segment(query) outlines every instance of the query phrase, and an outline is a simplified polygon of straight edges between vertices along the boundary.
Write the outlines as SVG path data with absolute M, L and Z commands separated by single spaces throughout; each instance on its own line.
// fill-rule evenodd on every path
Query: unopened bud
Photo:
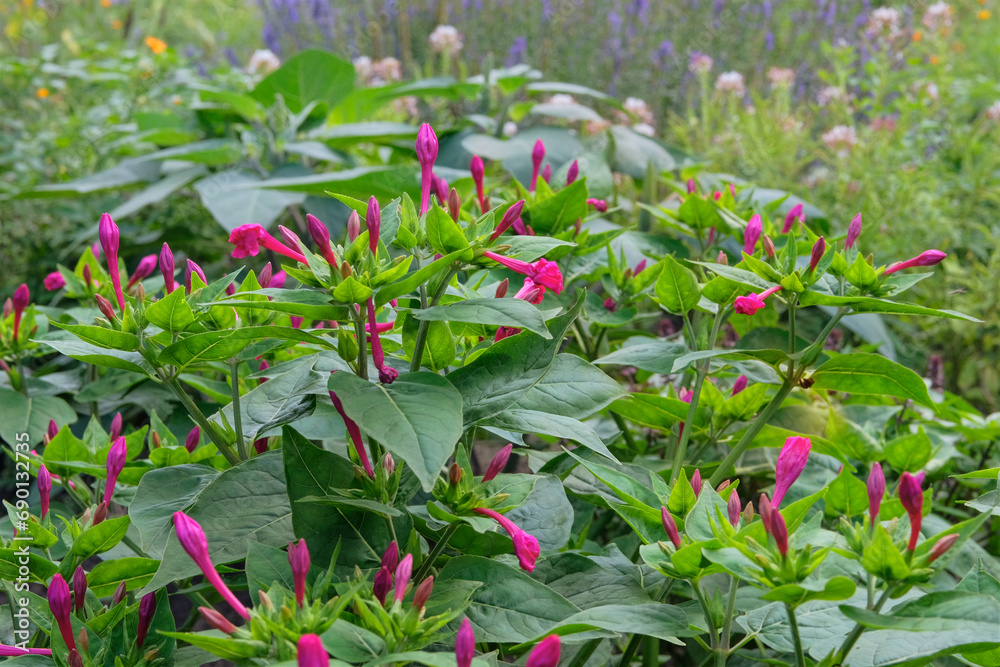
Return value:
M 457 463 L 453 463 L 449 470 L 449 481 L 452 486 L 456 486 L 460 483 L 462 476 L 462 469 Z
M 89 524 L 92 518 L 92 510 L 88 507 L 82 514 L 80 519 L 80 523 L 85 526 Z
M 447 199 L 447 204 L 450 215 L 454 221 L 458 222 L 460 213 L 461 202 L 456 189 L 452 187 Z
M 111 322 L 117 321 L 113 310 L 112 305 L 108 299 L 100 295 L 95 295 L 95 299 L 97 302 L 100 312 Z
M 144 655 L 143 660 L 147 663 L 151 663 L 158 658 L 158 648 L 155 647 L 149 651 Z
M 744 508 L 742 515 L 744 520 L 746 524 L 749 524 L 753 519 L 755 515 L 754 506 L 751 500 L 747 504 Z
M 206 622 L 214 628 L 228 635 L 235 633 L 238 629 L 233 624 L 220 613 L 214 609 L 206 607 L 199 607 L 199 611 Z M 261 594 L 261 597 L 266 597 L 265 595 Z
M 86 628 L 81 628 L 81 629 L 77 637 L 77 645 L 83 653 L 89 653 L 89 637 Z
M 728 265 L 728 257 L 724 251 L 720 250 L 717 259 L 717 263 L 721 265 Z
M 727 479 L 720 483 L 716 489 L 717 492 L 720 493 L 725 489 L 729 487 L 732 481 Z
M 108 507 L 106 501 L 102 501 L 102 502 L 97 508 L 94 514 L 94 519 L 93 524 L 94 526 L 98 525 L 104 521 L 107 516 Z
M 354 242 L 360 234 L 361 229 L 360 216 L 356 210 L 353 210 L 350 215 L 347 222 L 347 229 L 349 242 Z
M 267 611 L 273 611 L 274 607 L 273 603 L 267 594 L 263 592 L 259 592 L 259 601 L 261 606 Z
M 942 538 L 935 544 L 930 553 L 928 560 L 928 564 L 932 563 L 946 553 L 955 543 L 959 538 L 959 534 L 953 533 Z
M 125 598 L 127 593 L 126 583 L 122 581 L 115 590 L 113 595 L 112 602 L 112 607 L 116 606 L 122 602 Z
M 69 655 L 68 660 L 69 667 L 83 667 L 83 662 L 81 656 L 79 652 L 76 648 L 72 648 Z
M 151 442 L 154 449 L 162 447 L 162 442 L 161 437 L 158 432 L 154 431 L 151 436 Z
M 763 246 L 766 254 L 769 259 L 774 259 L 776 255 L 776 250 L 772 240 L 771 240 L 769 236 L 765 235 L 763 237 Z
M 413 600 L 413 607 L 418 610 L 423 610 L 433 590 L 434 579 L 432 576 L 425 579 L 416 589 Z
M 495 298 L 501 299 L 507 294 L 509 286 L 509 278 L 505 278 L 497 287 L 495 293 Z
M 84 265 L 82 272 L 85 284 L 88 289 L 91 287 L 92 281 L 92 271 L 89 265 Z
M 142 283 L 139 283 L 136 289 L 136 297 L 138 302 L 143 302 L 145 299 L 145 292 Z
M 382 462 L 382 466 L 390 476 L 391 475 L 394 474 L 396 465 L 391 453 L 387 452 L 386 453 L 383 458 Z
M 346 260 L 341 263 L 340 268 L 341 276 L 345 279 L 353 275 L 353 270 L 349 263 Z

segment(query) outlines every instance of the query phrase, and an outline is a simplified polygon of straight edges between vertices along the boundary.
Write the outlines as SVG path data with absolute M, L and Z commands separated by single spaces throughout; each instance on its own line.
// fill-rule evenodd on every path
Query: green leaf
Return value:
M 681 637 L 688 637 L 700 634 L 698 630 L 689 627 L 689 621 L 683 610 L 675 606 L 656 604 L 644 604 L 640 605 L 607 605 L 590 608 L 572 615 L 529 643 L 534 643 L 546 635 L 552 634 L 564 636 L 595 630 L 605 630 L 611 637 L 636 633 L 669 641 Z
M 20 550 L 20 545 L 13 549 L 6 549 L 0 548 L 0 579 L 11 582 L 16 581 L 20 575 L 20 568 L 26 565 L 23 561 L 24 555 Z M 47 584 L 49 578 L 58 571 L 58 567 L 42 555 L 29 552 L 28 557 L 29 580 Z
M 303 363 L 261 384 L 240 397 L 243 433 L 246 441 L 251 442 L 275 429 L 311 414 L 315 408 L 316 394 L 325 394 L 326 375 L 314 369 L 313 364 Z M 235 423 L 232 402 L 210 418 L 214 424 Z M 320 359 L 314 361 L 319 366 Z
M 183 641 L 209 652 L 225 660 L 244 662 L 248 659 L 266 655 L 270 647 L 261 641 L 246 639 L 235 639 L 217 630 L 209 630 L 197 633 L 163 631 L 159 632 L 168 637 Z
M 126 370 L 150 376 L 154 375 L 153 369 L 140 353 L 101 348 L 78 340 L 44 340 L 39 342 L 44 344 L 69 357 L 94 365 Z
M 184 289 L 176 289 L 168 295 L 156 301 L 145 309 L 145 316 L 150 322 L 164 330 L 173 333 L 184 331 L 196 322 L 196 316 L 187 301 Z
M 385 652 L 386 648 L 384 640 L 375 634 L 365 629 L 352 624 L 343 619 L 337 619 L 326 632 L 321 635 L 324 646 L 333 657 L 356 663 L 366 663 L 377 658 Z
M 877 525 L 875 538 L 864 550 L 861 561 L 865 570 L 887 581 L 899 581 L 906 578 L 910 572 L 905 560 L 884 527 Z
M 513 404 L 513 408 L 534 410 L 579 419 L 589 417 L 626 393 L 620 385 L 605 373 L 580 357 L 570 354 L 558 354 L 549 368 L 539 381 Z
M 691 484 L 687 479 L 686 472 L 682 469 L 677 480 L 672 488 L 668 499 L 667 506 L 671 513 L 683 519 L 694 507 L 697 501 L 697 497 Z
M 373 293 L 371 288 L 363 284 L 352 275 L 345 279 L 337 285 L 333 292 L 333 296 L 337 301 L 347 304 L 358 304 L 365 303 Z
M 596 452 L 617 463 L 618 461 L 610 451 L 597 433 L 590 427 L 576 419 L 534 410 L 517 409 L 512 408 L 481 422 L 481 425 L 519 433 L 538 433 L 574 441 Z
M 196 162 L 208 165 L 225 165 L 239 161 L 243 156 L 243 151 L 240 142 L 232 139 L 217 138 L 197 141 L 163 149 L 141 156 L 136 160 L 143 161 L 181 160 L 191 162 Z
M 774 588 L 762 595 L 760 599 L 789 603 L 796 606 L 810 600 L 843 600 L 853 597 L 857 587 L 854 581 L 844 576 L 834 576 L 828 580 L 819 582 L 819 586 L 812 588 L 797 584 L 787 584 Z
M 654 428 L 668 430 L 676 423 L 684 423 L 691 405 L 676 398 L 648 394 L 633 394 L 630 398 L 621 399 L 611 404 L 611 410 L 638 424 Z M 696 409 L 694 424 L 697 428 L 705 425 L 708 412 L 702 405 Z
M 288 109 L 297 114 L 303 111 L 306 106 L 314 102 L 325 103 L 331 110 L 349 95 L 353 89 L 356 76 L 355 70 L 352 64 L 330 53 L 316 50 L 308 50 L 299 53 L 287 61 L 278 69 L 270 74 L 250 92 L 250 96 L 266 105 L 272 105 L 279 94 Z
M 25 443 L 23 433 L 28 433 L 28 441 L 32 444 L 41 443 L 48 428 L 49 421 L 53 419 L 59 424 L 70 424 L 77 421 L 77 414 L 74 409 L 62 399 L 55 396 L 26 396 L 20 392 L 4 387 L 0 387 L 0 438 L 7 443 Z
M 951 310 L 935 309 L 917 305 L 872 297 L 849 296 L 843 297 L 817 292 L 810 289 L 800 295 L 800 305 L 805 306 L 810 305 L 849 306 L 853 313 L 873 313 L 929 316 L 963 320 L 978 323 L 982 323 L 979 319 Z
M 555 233 L 574 223 L 587 215 L 587 192 L 586 179 L 580 179 L 562 189 L 553 196 L 530 204 L 526 210 L 527 223 L 538 233 L 545 234 Z
M 448 304 L 434 306 L 426 309 L 413 311 L 413 316 L 419 320 L 472 323 L 523 328 L 538 334 L 544 338 L 551 338 L 540 311 L 537 307 L 526 301 L 519 299 L 503 299 L 486 298 L 482 299 L 469 299 Z
M 922 378 L 911 370 L 877 354 L 859 353 L 852 353 L 834 357 L 820 366 L 812 375 L 813 389 L 838 391 L 855 394 L 886 395 L 913 400 L 922 405 L 933 407 L 927 388 Z
M 933 454 L 933 445 L 921 426 L 917 432 L 896 438 L 884 446 L 884 453 L 886 460 L 894 469 L 901 471 L 916 472 L 923 469 Z
M 389 385 L 370 383 L 348 373 L 331 373 L 328 388 L 337 394 L 348 417 L 355 421 L 363 432 L 403 459 L 416 475 L 425 490 L 431 489 L 445 463 L 452 454 L 463 430 L 462 397 L 447 379 L 429 372 L 408 373 Z
M 151 580 L 159 566 L 159 561 L 154 559 L 134 557 L 111 559 L 97 564 L 87 575 L 88 588 L 98 597 L 104 597 L 111 596 L 119 585 L 124 582 L 128 591 L 132 591 L 143 587 Z
M 133 500 L 129 507 L 132 524 L 138 530 L 143 551 L 153 556 L 161 557 L 172 529 L 172 514 L 192 505 L 203 489 L 220 475 L 219 471 L 204 465 L 187 464 L 148 472 L 140 481 Z
M 267 326 L 258 326 L 201 333 L 185 337 L 161 350 L 158 361 L 165 364 L 171 364 L 181 368 L 194 364 L 228 359 L 235 356 L 252 342 L 269 339 L 288 340 L 311 343 L 332 349 L 332 345 L 328 340 L 291 327 Z
M 664 266 L 655 285 L 655 293 L 661 305 L 670 313 L 681 315 L 686 313 L 695 307 L 700 299 L 700 290 L 695 274 L 675 260 L 672 256 L 667 255 L 663 261 Z
M 438 206 L 434 205 L 427 212 L 425 222 L 428 242 L 434 250 L 444 255 L 453 252 L 469 248 L 469 243 L 458 224 L 451 218 L 449 214 Z M 462 256 L 463 259 L 472 259 L 472 254 L 470 250 L 468 257 Z
M 634 366 L 640 369 L 655 373 L 672 374 L 675 360 L 683 356 L 689 352 L 689 348 L 682 343 L 672 342 L 665 339 L 650 339 L 643 337 L 636 337 L 628 340 L 623 347 L 595 361 L 599 365 L 611 365 Z
M 726 225 L 715 206 L 710 202 L 698 196 L 687 196 L 678 209 L 677 216 L 680 221 L 695 229 L 705 230 L 715 227 L 724 229 Z
M 93 556 L 107 551 L 117 545 L 125 535 L 130 524 L 129 516 L 112 519 L 108 519 L 86 530 L 78 537 L 74 541 L 70 552 L 82 561 Z
M 825 513 L 829 516 L 844 516 L 848 518 L 862 514 L 868 510 L 869 504 L 867 490 L 867 484 L 853 475 L 849 468 L 845 467 L 829 485 L 827 493 L 824 497 L 825 505 Z
M 137 349 L 140 343 L 139 338 L 133 334 L 93 325 L 79 325 L 65 324 L 50 319 L 52 325 L 72 333 L 83 341 L 101 347 L 129 351 Z

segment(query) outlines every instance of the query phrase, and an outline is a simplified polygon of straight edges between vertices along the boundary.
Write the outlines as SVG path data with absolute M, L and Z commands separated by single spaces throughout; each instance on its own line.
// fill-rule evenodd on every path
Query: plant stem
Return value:
M 718 485 L 734 466 L 736 462 L 742 455 L 756 436 L 781 405 L 793 388 L 791 380 L 786 378 L 779 390 L 740 439 L 713 474 L 707 483 L 713 487 Z
M 707 599 L 704 596 L 697 581 L 692 579 L 690 582 L 693 589 L 703 611 L 708 628 L 711 647 L 714 650 L 718 648 L 718 631 L 715 625 Z
M 356 337 L 359 349 L 358 358 L 358 376 L 363 379 L 368 379 L 367 364 L 367 338 L 364 326 L 364 310 L 355 314 L 354 321 Z
M 239 454 L 240 460 L 248 460 L 248 455 L 242 427 L 242 417 L 240 403 L 239 370 L 239 361 L 234 358 L 230 360 L 232 395 L 232 404 L 235 427 L 237 449 Z
M 719 667 L 724 667 L 726 663 L 730 649 L 732 626 L 735 610 L 736 596 L 739 584 L 739 581 L 734 575 L 731 580 L 727 610 L 724 623 L 723 633 L 721 639 L 721 649 L 718 663 Z
M 643 648 L 642 663 L 643 667 L 658 667 L 659 657 L 659 639 L 645 635 L 643 642 Z
M 790 603 L 785 603 L 785 607 L 788 618 L 796 655 L 796 663 L 797 667 L 806 667 L 805 659 L 800 636 L 799 629 L 795 614 L 795 610 Z
M 643 635 L 639 634 L 633 634 L 625 648 L 617 667 L 628 667 L 638 647 L 642 640 Z M 654 601 L 661 604 L 668 596 L 676 580 L 667 577 L 661 585 L 654 597 Z
M 626 443 L 630 451 L 634 453 L 638 453 L 638 449 L 634 439 L 630 432 L 626 423 L 623 417 L 616 413 L 612 412 L 610 413 L 618 428 L 621 430 Z
M 587 641 L 578 651 L 568 666 L 569 667 L 583 667 L 601 643 L 602 639 L 597 638 Z
M 836 657 L 837 661 L 841 663 L 845 661 L 849 653 L 858 640 L 865 629 L 865 626 L 857 624 L 845 641 L 837 653 Z M 879 612 L 889 598 L 895 587 L 889 584 L 872 611 Z
M 215 428 L 208 420 L 175 378 L 169 378 L 166 382 L 170 387 L 193 419 L 209 437 L 229 463 L 234 466 L 240 463 L 240 459 L 230 445 L 220 436 Z
M 421 582 L 425 578 L 433 563 L 444 550 L 447 544 L 457 531 L 460 525 L 459 521 L 449 525 L 442 537 L 435 545 L 422 564 L 416 575 L 412 580 L 417 583 Z
M 414 350 L 413 358 L 411 362 L 410 371 L 413 372 L 419 371 L 421 364 L 425 346 L 430 324 L 430 320 L 421 320 L 419 324 Z M 432 307 L 436 305 L 445 294 L 451 279 L 457 272 L 457 268 L 451 268 L 449 272 L 436 291 L 431 300 L 428 307 Z

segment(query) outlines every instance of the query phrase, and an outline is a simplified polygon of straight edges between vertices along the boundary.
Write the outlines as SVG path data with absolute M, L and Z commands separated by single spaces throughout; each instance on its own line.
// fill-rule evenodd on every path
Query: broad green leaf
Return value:
M 139 157 L 137 160 L 145 162 L 151 161 L 180 160 L 200 163 L 208 165 L 225 165 L 239 161 L 243 156 L 243 152 L 240 142 L 232 139 L 217 138 L 202 140 L 162 149 Z
M 93 556 L 107 551 L 117 545 L 125 535 L 130 524 L 129 516 L 112 519 L 107 519 L 99 524 L 86 530 L 78 537 L 74 541 L 70 552 L 82 561 Z
M 592 415 L 626 393 L 624 389 L 605 373 L 580 357 L 570 354 L 558 354 L 550 367 L 540 380 L 514 403 L 512 408 L 534 410 L 577 419 L 583 419 Z
M 156 161 L 145 161 L 140 158 L 125 159 L 113 167 L 85 177 L 66 182 L 41 185 L 19 195 L 20 198 L 74 197 L 79 195 L 113 189 L 118 189 L 139 183 L 153 181 L 159 176 L 161 169 L 160 163 Z
M 862 557 L 861 562 L 865 570 L 885 580 L 892 581 L 900 581 L 909 575 L 910 569 L 899 550 L 884 527 L 879 524 L 876 528 L 876 534 L 871 544 L 865 547 Z
M 574 418 L 532 410 L 510 408 L 501 413 L 481 422 L 481 425 L 519 433 L 538 433 L 574 441 L 596 452 L 617 463 L 618 461 L 610 451 L 597 433 L 590 427 Z
M 196 317 L 185 297 L 185 289 L 176 289 L 168 295 L 156 301 L 145 309 L 145 317 L 153 324 L 166 331 L 177 333 L 185 330 L 196 321 Z
M 887 461 L 895 470 L 900 471 L 916 472 L 923 469 L 933 454 L 933 445 L 921 426 L 917 432 L 898 437 L 886 444 L 883 451 Z
M 311 320 L 342 320 L 347 318 L 346 306 L 333 304 L 328 294 L 319 290 L 302 289 L 266 288 L 239 293 L 241 297 L 252 297 L 261 296 L 269 298 L 257 300 L 246 300 L 230 298 L 212 303 L 218 305 L 233 306 L 251 310 L 259 309 L 285 313 Z
M 668 430 L 676 423 L 681 423 L 685 421 L 691 405 L 678 399 L 650 394 L 634 394 L 629 398 L 620 399 L 611 404 L 611 410 L 636 423 L 653 428 Z M 696 409 L 694 423 L 695 427 L 702 427 L 706 422 L 708 412 L 702 405 Z
M 258 326 L 201 333 L 185 337 L 161 350 L 158 361 L 181 368 L 194 364 L 228 359 L 235 356 L 252 342 L 272 338 L 310 343 L 329 348 L 334 347 L 327 339 L 290 327 L 268 326 Z
M 541 234 L 555 233 L 574 223 L 587 215 L 587 192 L 586 179 L 579 179 L 570 185 L 559 190 L 555 195 L 544 200 L 529 204 L 526 208 L 526 221 L 537 232 Z
M 193 504 L 203 489 L 220 475 L 219 471 L 204 465 L 187 464 L 148 472 L 139 483 L 133 500 L 129 507 L 129 514 L 133 525 L 139 532 L 141 547 L 148 555 L 161 558 L 172 529 L 172 514 Z
M 316 50 L 308 50 L 296 54 L 263 80 L 250 92 L 250 96 L 266 105 L 272 105 L 279 94 L 288 109 L 297 114 L 303 111 L 307 105 L 316 102 L 325 104 L 331 110 L 353 91 L 356 74 L 352 64 L 330 53 Z M 323 76 L 317 76 L 321 71 Z
M 663 260 L 664 267 L 655 284 L 655 293 L 661 305 L 670 313 L 680 315 L 687 313 L 697 305 L 700 299 L 700 290 L 695 274 L 668 255 Z
M 266 655 L 270 647 L 262 641 L 247 639 L 235 639 L 217 630 L 209 630 L 197 633 L 161 631 L 162 635 L 191 644 L 225 660 L 242 662 L 260 655 Z
M 624 346 L 613 352 L 593 362 L 599 365 L 611 365 L 634 366 L 640 369 L 656 373 L 668 374 L 672 373 L 675 360 L 683 356 L 689 352 L 689 348 L 684 344 L 660 339 L 651 339 L 643 337 L 630 338 Z
M 825 504 L 825 513 L 829 516 L 844 516 L 848 518 L 862 514 L 869 509 L 869 504 L 866 484 L 852 474 L 849 468 L 845 467 L 836 478 L 829 484 L 827 493 L 824 498 Z
M 425 222 L 428 242 L 435 251 L 444 255 L 469 248 L 469 243 L 458 224 L 451 218 L 449 214 L 438 206 L 434 204 L 427 213 Z M 463 259 L 471 259 L 472 255 L 470 250 L 467 257 L 463 256 Z
M 159 561 L 154 559 L 135 557 L 127 557 L 107 560 L 97 564 L 87 575 L 88 588 L 93 591 L 96 596 L 103 597 L 111 596 L 120 583 L 125 582 L 127 591 L 131 591 L 141 588 L 151 580 L 159 566 Z
M 323 393 L 324 381 L 316 378 L 316 372 L 310 364 L 300 364 L 290 371 L 259 385 L 241 396 L 240 403 L 241 419 L 245 441 L 251 442 L 286 424 L 293 422 L 312 413 L 315 407 L 316 393 Z M 210 418 L 212 422 L 220 425 L 224 422 L 235 424 L 232 402 Z
M 356 422 L 363 433 L 373 438 L 389 450 L 402 458 L 416 475 L 425 490 L 430 491 L 463 432 L 462 397 L 447 379 L 429 372 L 410 373 L 402 376 L 389 385 L 371 383 L 348 373 L 332 373 L 328 385 L 341 401 L 347 416 Z
M 551 338 L 540 311 L 537 307 L 526 301 L 518 299 L 487 299 L 470 299 L 413 311 L 413 316 L 419 320 L 474 323 L 498 326 L 508 326 L 526 329 L 538 334 L 544 338 Z
M 126 370 L 150 376 L 154 375 L 153 369 L 139 352 L 128 352 L 103 348 L 77 340 L 45 340 L 40 342 L 69 357 L 94 365 Z
M 324 646 L 333 657 L 356 663 L 366 663 L 371 660 L 376 659 L 386 651 L 385 641 L 377 635 L 365 629 L 350 623 L 343 619 L 337 619 L 328 630 L 321 635 Z
M 849 306 L 854 313 L 873 313 L 911 315 L 919 315 L 957 319 L 979 323 L 981 320 L 956 311 L 930 308 L 913 304 L 899 302 L 871 297 L 842 297 L 809 290 L 800 295 L 800 304 L 804 306 L 809 305 Z
M 852 353 L 834 357 L 820 366 L 812 375 L 813 389 L 838 391 L 855 394 L 886 395 L 913 400 L 918 403 L 930 407 L 934 407 L 922 378 L 911 370 L 877 354 L 859 353 Z
M 139 347 L 140 342 L 138 337 L 133 334 L 93 325 L 79 325 L 65 324 L 52 320 L 50 324 L 73 334 L 86 343 L 92 344 L 100 347 L 128 351 L 132 351 Z
M 689 621 L 683 610 L 676 606 L 657 604 L 644 604 L 642 605 L 606 605 L 584 610 L 565 619 L 557 625 L 534 639 L 539 641 L 545 635 L 552 634 L 564 636 L 595 630 L 608 631 L 613 636 L 628 635 L 636 633 L 669 641 L 678 637 L 695 636 L 699 631 L 689 627 Z
M 761 599 L 789 603 L 795 606 L 810 600 L 844 600 L 853 596 L 858 586 L 850 579 L 843 576 L 835 576 L 826 581 L 822 581 L 814 588 L 808 587 L 804 584 L 788 584 L 776 587 L 761 596 Z
M 6 387 L 0 387 L 0 438 L 7 443 L 25 443 L 23 433 L 28 433 L 28 443 L 33 444 L 41 443 L 48 428 L 49 421 L 53 419 L 59 424 L 71 424 L 77 421 L 77 413 L 66 401 L 55 396 L 26 396 L 22 393 Z

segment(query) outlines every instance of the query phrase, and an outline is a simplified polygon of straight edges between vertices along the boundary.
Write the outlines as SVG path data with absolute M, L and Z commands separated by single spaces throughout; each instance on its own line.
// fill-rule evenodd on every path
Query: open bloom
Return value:
M 206 579 L 216 590 L 233 608 L 243 619 L 250 620 L 250 613 L 225 584 L 215 569 L 209 556 L 207 539 L 203 530 L 199 524 L 183 512 L 178 511 L 172 516 L 178 540 L 183 548 L 202 571 Z
M 680 548 L 681 544 L 681 540 L 676 523 L 672 516 L 665 506 L 661 506 L 661 519 L 664 529 L 675 548 Z
M 884 474 L 880 463 L 875 462 L 872 466 L 866 485 L 869 502 L 870 523 L 873 527 L 879 514 L 880 506 L 884 496 L 886 486 Z
M 305 539 L 300 539 L 298 543 L 292 542 L 288 544 L 288 557 L 292 570 L 296 600 L 299 607 L 304 606 L 304 600 L 306 579 L 310 566 L 310 556 Z
M 532 193 L 536 190 L 537 180 L 540 173 L 541 167 L 545 154 L 545 149 L 544 144 L 539 138 L 534 145 L 531 156 L 533 168 L 532 175 L 529 188 Z
M 235 258 L 244 258 L 248 256 L 256 256 L 259 252 L 259 246 L 263 245 L 266 248 L 302 263 L 306 265 L 307 261 L 303 255 L 286 246 L 269 234 L 260 224 L 246 224 L 238 227 L 231 232 L 229 242 L 235 246 L 231 256 Z
M 56 574 L 49 585 L 48 590 L 48 600 L 49 606 L 66 646 L 73 651 L 77 648 L 70 619 L 71 609 L 70 590 L 65 580 L 60 574 Z
M 475 638 L 473 629 L 471 623 L 468 618 L 464 618 L 462 622 L 456 638 L 455 652 L 457 667 L 470 667 L 475 653 Z
M 765 302 L 766 298 L 781 290 L 781 286 L 777 285 L 759 294 L 754 293 L 744 296 L 737 297 L 734 304 L 735 312 L 746 315 L 753 315 L 759 310 L 766 306 Z
M 127 289 L 131 289 L 136 283 L 151 275 L 157 266 L 158 260 L 158 255 L 151 254 L 146 256 L 141 259 L 136 269 L 130 277 L 127 285 Z
M 492 460 L 486 472 L 483 477 L 483 482 L 488 482 L 495 478 L 506 466 L 513 447 L 511 443 L 499 450 Z
M 64 278 L 59 271 L 54 271 L 46 276 L 43 282 L 44 286 L 47 291 L 54 291 L 60 289 L 65 286 L 66 283 Z
M 509 535 L 513 541 L 515 553 L 523 570 L 531 572 L 540 553 L 540 547 L 537 539 L 516 525 L 511 520 L 492 510 L 485 508 L 475 508 L 474 512 L 494 519 Z
M 851 249 L 860 235 L 862 228 L 862 214 L 858 213 L 852 221 L 849 226 L 845 242 L 846 248 Z
M 490 237 L 491 241 L 495 240 L 509 228 L 519 219 L 523 210 L 525 204 L 525 200 L 519 200 L 510 206 L 505 212 L 501 220 Z
M 106 464 L 107 475 L 104 498 L 104 503 L 109 504 L 112 497 L 117 479 L 124 467 L 127 457 L 127 447 L 125 437 L 118 437 L 114 444 L 109 451 Z
M 380 340 L 377 326 L 369 330 L 372 348 L 372 359 L 378 371 L 380 382 L 387 384 L 391 384 L 394 380 L 398 378 L 398 371 L 390 366 L 386 365 L 384 361 L 384 355 Z M 368 322 L 374 324 L 376 321 L 376 315 L 373 296 L 368 298 L 367 303 Z
M 922 522 L 922 510 L 924 498 L 921 488 L 922 479 L 905 471 L 900 478 L 898 490 L 900 500 L 909 517 L 911 528 L 911 533 L 908 545 L 908 550 L 913 551 L 916 546 Z
M 798 203 L 790 209 L 784 220 L 784 224 L 782 229 L 782 233 L 785 234 L 789 233 L 796 221 L 804 221 L 803 208 L 803 203 Z
M 297 659 L 298 667 L 328 667 L 329 663 L 329 656 L 320 637 L 314 634 L 305 634 L 300 637 L 297 647 Z
M 515 299 L 521 299 L 533 304 L 537 305 L 544 299 L 545 287 L 536 284 L 529 278 L 525 278 L 523 286 L 514 296 Z M 494 343 L 511 336 L 518 334 L 521 330 L 516 327 L 500 326 L 495 336 Z
M 438 140 L 430 124 L 425 123 L 421 127 L 416 138 L 416 152 L 421 168 L 421 204 L 420 215 L 424 214 L 429 210 L 431 190 L 435 180 L 433 172 L 433 167 L 437 157 L 439 148 Z
M 124 299 L 122 293 L 118 259 L 119 239 L 119 229 L 109 214 L 103 213 L 99 223 L 99 239 L 106 259 L 114 290 L 120 311 L 124 312 Z
M 744 239 L 744 253 L 749 255 L 753 254 L 755 246 L 759 240 L 762 233 L 762 221 L 760 215 L 756 214 L 749 221 L 745 230 Z
M 37 481 L 37 485 L 40 498 L 41 511 L 40 518 L 44 519 L 49 510 L 51 490 L 52 488 L 52 476 L 44 465 L 40 466 Z
M 902 262 L 898 262 L 889 266 L 882 275 L 887 276 L 897 271 L 919 266 L 932 266 L 941 262 L 947 255 L 943 252 L 935 249 L 925 251 L 916 257 Z
M 175 265 L 174 256 L 167 243 L 163 243 L 159 256 L 159 267 L 164 280 L 164 290 L 165 294 L 170 294 L 175 288 L 175 279 L 174 281 Z
M 371 464 L 361 436 L 360 430 L 356 423 L 347 416 L 340 401 L 335 392 L 330 391 L 329 394 L 334 405 L 344 422 L 353 443 L 358 456 L 366 473 L 371 478 L 375 477 L 374 471 Z
M 563 289 L 563 282 L 561 273 L 557 264 L 542 258 L 533 263 L 506 257 L 487 250 L 484 255 L 508 268 L 529 278 L 536 284 L 548 289 L 553 289 L 558 295 Z
M 526 662 L 526 667 L 557 667 L 560 659 L 561 642 L 559 636 L 554 634 L 546 637 L 532 650 Z
M 811 446 L 811 440 L 807 437 L 794 436 L 787 439 L 779 455 L 776 465 L 776 478 L 775 489 L 771 503 L 773 508 L 777 509 L 788 490 L 800 475 L 806 465 Z

